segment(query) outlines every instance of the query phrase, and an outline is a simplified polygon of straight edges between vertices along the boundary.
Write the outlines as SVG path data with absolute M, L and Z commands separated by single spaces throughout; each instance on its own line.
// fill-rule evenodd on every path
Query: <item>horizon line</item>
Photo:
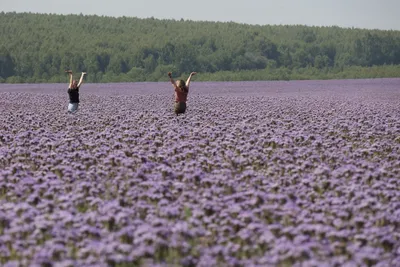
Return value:
M 230 20 L 230 21 L 201 20 L 180 18 L 181 19 L 169 18 L 159 18 L 152 16 L 148 17 L 128 16 L 124 15 L 118 16 L 99 14 L 85 14 L 81 12 L 79 14 L 75 13 L 57 13 L 47 12 L 39 13 L 41 12 L 23 11 L 0 11 L 0 14 L 22 14 L 45 15 L 68 16 L 93 16 L 118 19 L 121 18 L 128 18 L 146 20 L 152 19 L 162 21 L 189 22 L 194 22 L 219 23 L 231 23 L 252 26 L 257 26 L 262 27 L 267 26 L 280 27 L 298 27 L 300 26 L 312 28 L 338 28 L 346 30 L 358 30 L 377 31 L 400 32 L 400 30 L 392 29 L 369 28 L 365 28 L 352 26 L 326 25 L 322 25 L 296 24 L 269 24 L 249 23 Z

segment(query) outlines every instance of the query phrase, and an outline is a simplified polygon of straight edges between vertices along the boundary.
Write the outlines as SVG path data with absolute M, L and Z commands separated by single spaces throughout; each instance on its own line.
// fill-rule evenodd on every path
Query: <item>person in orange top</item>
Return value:
M 183 80 L 178 80 L 175 82 L 172 77 L 172 73 L 170 72 L 169 71 L 168 75 L 173 86 L 174 86 L 175 92 L 175 104 L 174 108 L 176 115 L 185 113 L 186 109 L 186 105 L 187 97 L 189 91 L 189 87 L 192 76 L 196 74 L 196 72 L 192 72 L 189 76 L 186 82 Z

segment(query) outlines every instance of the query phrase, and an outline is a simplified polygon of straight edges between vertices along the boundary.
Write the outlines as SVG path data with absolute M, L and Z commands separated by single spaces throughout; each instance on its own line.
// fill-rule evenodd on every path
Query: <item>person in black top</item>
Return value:
M 84 75 L 86 75 L 86 72 L 82 72 L 79 82 L 77 80 L 73 80 L 73 74 L 71 70 L 68 70 L 64 72 L 66 72 L 69 74 L 70 78 L 69 86 L 68 90 L 69 98 L 68 112 L 73 113 L 77 111 L 78 110 L 79 102 L 79 89 L 83 81 Z

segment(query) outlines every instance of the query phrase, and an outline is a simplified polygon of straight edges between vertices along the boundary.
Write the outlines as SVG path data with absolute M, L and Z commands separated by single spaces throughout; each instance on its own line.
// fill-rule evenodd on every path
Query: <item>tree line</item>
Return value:
M 197 80 L 256 80 L 358 78 L 381 77 L 398 77 L 400 73 L 400 31 L 390 31 L 332 27 L 312 27 L 300 25 L 252 25 L 230 22 L 212 22 L 183 20 L 171 20 L 150 18 L 142 19 L 131 17 L 111 17 L 91 15 L 67 15 L 0 12 L 0 82 L 18 83 L 23 82 L 65 82 L 64 69 L 71 69 L 76 72 L 87 71 L 87 82 L 112 82 L 157 81 L 165 80 L 167 71 L 171 71 L 177 76 L 186 75 L 192 71 L 201 72 Z

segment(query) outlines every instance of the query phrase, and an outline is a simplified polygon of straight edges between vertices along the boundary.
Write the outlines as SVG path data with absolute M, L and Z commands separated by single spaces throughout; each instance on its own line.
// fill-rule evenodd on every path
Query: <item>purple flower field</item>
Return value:
M 83 84 L 80 91 L 81 103 L 77 114 L 67 114 L 67 84 L 0 84 L 0 265 L 5 267 L 24 266 L 117 266 L 366 266 L 400 266 L 400 79 L 375 79 L 367 80 L 264 82 L 192 82 L 186 115 L 173 115 L 173 87 L 167 83 Z

